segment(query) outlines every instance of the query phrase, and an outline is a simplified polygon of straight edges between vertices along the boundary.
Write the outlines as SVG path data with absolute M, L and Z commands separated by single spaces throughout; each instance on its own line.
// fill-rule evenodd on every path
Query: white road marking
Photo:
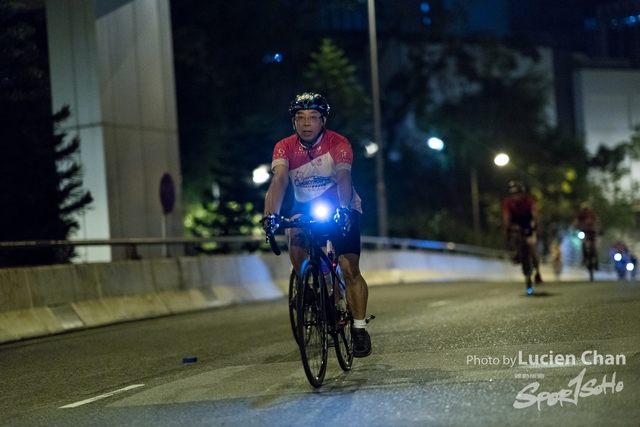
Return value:
M 450 302 L 446 300 L 442 300 L 429 304 L 428 308 L 429 307 L 437 307 L 446 305 Z
M 70 404 L 60 407 L 59 409 L 73 408 L 89 403 L 109 397 L 119 393 L 140 387 L 144 386 L 144 384 L 136 384 L 120 389 L 101 395 L 88 399 Z

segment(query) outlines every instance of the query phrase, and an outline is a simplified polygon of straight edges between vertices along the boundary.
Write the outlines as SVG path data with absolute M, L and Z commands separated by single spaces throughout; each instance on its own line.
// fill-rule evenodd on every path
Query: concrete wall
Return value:
M 8 342 L 138 319 L 170 315 L 255 300 L 277 299 L 287 295 L 291 268 L 287 254 L 278 257 L 271 254 L 189 257 L 103 263 L 62 265 L 30 268 L 0 269 L 0 343 Z M 364 252 L 361 267 L 366 280 L 371 286 L 409 282 L 465 280 L 482 281 L 523 281 L 520 269 L 506 261 L 451 254 L 396 250 Z M 570 268 L 563 271 L 562 280 L 586 280 L 586 270 Z M 553 280 L 553 273 L 546 265 L 542 272 L 547 281 Z M 598 273 L 599 279 L 615 279 L 612 274 Z
M 46 0 L 46 11 L 53 110 L 57 111 L 64 105 L 70 105 L 72 117 L 60 127 L 71 137 L 78 136 L 80 140 L 79 162 L 84 170 L 83 185 L 93 196 L 94 202 L 80 219 L 80 230 L 72 239 L 93 239 L 182 236 L 181 178 L 173 66 L 173 54 L 169 0 Z M 108 261 L 126 258 L 125 247 L 82 247 L 78 253 L 84 261 Z M 160 200 L 160 182 L 166 172 L 173 178 L 176 207 L 165 217 Z M 163 248 L 158 245 L 139 248 L 143 258 L 163 257 Z M 169 245 L 170 255 L 182 255 L 182 247 Z

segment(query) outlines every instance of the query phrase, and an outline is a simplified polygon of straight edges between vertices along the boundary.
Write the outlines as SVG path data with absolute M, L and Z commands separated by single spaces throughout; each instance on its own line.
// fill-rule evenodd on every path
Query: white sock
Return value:
M 354 328 L 359 328 L 366 329 L 366 320 L 364 319 L 354 319 Z

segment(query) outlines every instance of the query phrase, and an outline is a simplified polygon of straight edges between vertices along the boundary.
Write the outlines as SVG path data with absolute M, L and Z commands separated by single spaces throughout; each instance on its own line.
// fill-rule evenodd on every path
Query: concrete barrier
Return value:
M 115 323 L 187 312 L 248 301 L 280 298 L 287 294 L 291 268 L 287 253 L 278 256 L 271 254 L 208 256 L 87 264 L 77 264 L 9 269 L 0 269 L 0 343 L 15 341 Z M 361 263 L 361 269 L 369 285 L 433 281 L 471 280 L 478 281 L 522 281 L 520 267 L 506 261 L 449 253 L 403 250 L 364 251 Z M 565 268 L 561 280 L 587 280 L 585 269 Z M 550 266 L 543 266 L 542 273 L 548 282 L 554 279 Z M 611 273 L 597 272 L 597 279 L 615 280 L 615 276 Z

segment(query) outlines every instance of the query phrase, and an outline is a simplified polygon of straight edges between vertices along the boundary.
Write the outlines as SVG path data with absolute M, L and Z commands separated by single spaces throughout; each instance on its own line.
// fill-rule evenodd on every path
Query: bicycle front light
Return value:
M 622 259 L 622 255 L 620 253 L 616 253 L 614 256 L 614 260 L 617 261 L 621 261 Z
M 317 221 L 325 221 L 329 220 L 332 213 L 327 203 L 318 202 L 313 205 L 312 210 L 312 214 L 313 218 Z
M 583 240 L 585 237 L 585 233 L 581 231 L 577 234 L 577 235 L 580 240 Z
M 626 267 L 627 271 L 633 271 L 634 269 L 634 264 L 632 263 L 627 263 Z

